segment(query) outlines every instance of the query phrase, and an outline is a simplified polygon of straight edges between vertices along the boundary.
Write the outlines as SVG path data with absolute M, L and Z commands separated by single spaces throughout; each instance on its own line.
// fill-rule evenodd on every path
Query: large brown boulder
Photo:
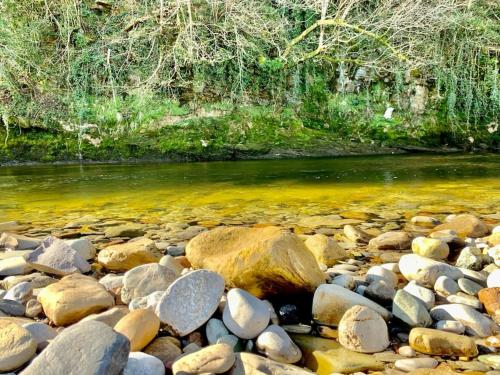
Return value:
M 471 237 L 476 238 L 485 236 L 489 233 L 489 229 L 487 225 L 482 221 L 475 216 L 470 214 L 461 214 L 452 218 L 449 222 L 441 224 L 434 228 L 434 231 L 447 230 L 449 229 L 455 231 L 459 236 L 464 237 Z
M 237 227 L 221 227 L 200 234 L 191 240 L 186 247 L 186 256 L 194 268 L 204 268 L 221 274 L 224 278 L 228 287 L 240 287 L 259 297 L 281 293 L 313 292 L 319 284 L 323 283 L 325 279 L 315 258 L 298 236 L 285 229 L 274 227 L 257 228 Z

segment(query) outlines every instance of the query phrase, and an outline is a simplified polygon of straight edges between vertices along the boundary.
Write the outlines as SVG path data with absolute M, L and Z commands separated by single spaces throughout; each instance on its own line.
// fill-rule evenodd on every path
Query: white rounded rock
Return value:
M 217 309 L 225 288 L 224 279 L 217 273 L 206 270 L 195 270 L 179 278 L 172 283 L 160 299 L 156 307 L 155 311 L 161 322 L 165 324 L 175 333 L 180 336 L 184 336 L 192 332 L 201 326 L 210 319 Z
M 336 285 L 338 285 L 345 288 L 350 290 L 354 290 L 356 286 L 356 283 L 354 277 L 350 275 L 341 275 L 332 279 L 330 283 Z
M 417 284 L 416 281 L 410 281 L 403 289 L 421 301 L 425 305 L 428 310 L 434 306 L 435 302 L 435 296 L 432 290 L 423 287 Z
M 398 354 L 399 354 L 405 357 L 411 358 L 416 356 L 416 353 L 414 349 L 409 346 L 403 346 L 398 349 Z
M 438 295 L 442 296 L 443 297 L 448 297 L 449 295 L 456 294 L 460 289 L 457 282 L 451 278 L 443 275 L 444 276 L 439 276 L 434 285 L 434 289 Z
M 433 369 L 438 365 L 438 361 L 433 358 L 415 358 L 411 359 L 403 359 L 395 361 L 395 367 L 400 370 L 408 372 L 422 368 L 423 369 Z
M 298 362 L 303 355 L 297 345 L 293 342 L 284 329 L 277 325 L 271 325 L 264 330 L 258 337 L 256 341 L 256 344 L 258 351 L 264 354 L 269 358 L 278 362 L 291 364 Z
M 457 268 L 445 263 L 415 254 L 406 254 L 401 257 L 399 261 L 399 267 L 402 274 L 408 281 L 415 280 L 420 285 L 427 287 L 433 287 L 437 279 L 441 276 L 447 276 L 455 280 L 463 277 L 463 273 Z
M 89 260 L 94 258 L 96 254 L 96 248 L 88 238 L 83 237 L 77 239 L 65 240 L 66 244 L 67 244 L 83 257 L 84 259 Z
M 165 375 L 165 366 L 162 361 L 158 358 L 154 356 L 141 352 L 131 352 L 128 359 L 127 363 L 123 371 L 123 375 Z
M 366 272 L 366 282 L 371 283 L 377 281 L 384 281 L 388 285 L 395 287 L 397 284 L 398 279 L 395 273 L 381 266 L 373 266 Z
M 29 331 L 34 340 L 36 341 L 38 350 L 42 350 L 44 348 L 49 344 L 49 340 L 54 339 L 58 334 L 56 330 L 46 324 L 39 322 L 29 323 L 23 324 L 23 328 Z
M 270 317 L 270 311 L 267 304 L 242 289 L 234 288 L 227 293 L 227 301 L 224 308 L 223 315 L 223 320 L 225 325 L 232 333 L 241 338 L 246 339 L 251 339 L 256 337 L 266 328 L 269 323 Z
M 8 290 L 3 299 L 13 300 L 20 303 L 25 304 L 33 295 L 33 290 L 32 286 L 30 282 L 24 281 L 17 284 Z
M 431 258 L 436 259 L 446 259 L 449 254 L 449 248 L 448 244 L 443 241 L 439 239 L 422 237 L 416 237 L 412 242 L 412 249 L 413 253 L 418 254 L 422 256 Z
M 474 336 L 487 337 L 492 335 L 496 328 L 496 324 L 490 319 L 473 308 L 472 307 L 460 304 L 447 304 L 443 305 L 440 305 L 433 308 L 430 313 L 432 318 L 436 320 L 455 320 L 460 322 L 465 326 L 465 330 L 467 334 Z
M 389 346 L 389 340 L 387 324 L 381 316 L 375 311 L 367 307 L 357 305 L 346 311 L 339 324 L 338 331 L 339 342 L 346 348 L 357 352 L 366 353 L 370 353 L 381 352 Z

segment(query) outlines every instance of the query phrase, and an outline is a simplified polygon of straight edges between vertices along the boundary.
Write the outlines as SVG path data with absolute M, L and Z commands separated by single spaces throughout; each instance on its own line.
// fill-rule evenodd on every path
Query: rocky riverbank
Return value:
M 500 225 L 499 214 L 431 216 L 356 215 L 306 216 L 282 227 L 264 223 L 194 221 L 189 223 L 155 223 L 85 218 L 56 228 L 13 222 L 0 223 L 0 343 L 0 372 L 27 374 L 232 374 L 265 374 L 282 375 L 354 373 L 405 374 L 496 374 L 500 369 Z

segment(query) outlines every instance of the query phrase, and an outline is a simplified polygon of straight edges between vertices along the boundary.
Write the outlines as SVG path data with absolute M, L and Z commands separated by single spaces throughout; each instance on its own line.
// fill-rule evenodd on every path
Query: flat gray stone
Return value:
M 206 270 L 197 270 L 188 273 L 174 281 L 165 292 L 158 303 L 155 311 L 161 322 L 165 324 L 176 334 L 180 336 L 184 336 L 192 332 L 201 326 L 210 319 L 217 309 L 225 287 L 224 279 L 217 273 Z
M 32 267 L 42 272 L 63 276 L 75 273 L 82 273 L 89 272 L 91 268 L 90 264 L 76 251 L 64 241 L 52 236 L 48 236 L 37 249 L 27 256 L 26 261 Z
M 411 327 L 428 327 L 432 324 L 432 320 L 424 304 L 417 298 L 403 289 L 397 291 L 393 301 L 392 311 L 393 315 L 407 324 Z
M 130 349 L 130 341 L 123 335 L 116 332 L 110 327 L 103 323 L 95 321 L 88 321 L 78 323 L 66 329 L 55 338 L 31 363 L 22 373 L 22 375 L 52 375 L 56 374 L 73 375 L 120 375 L 127 363 Z
M 1 299 L 0 302 L 0 312 L 2 312 L 8 315 L 13 316 L 23 316 L 25 313 L 25 306 L 22 304 L 16 301 L 5 299 Z
M 495 323 L 491 320 L 473 308 L 472 307 L 460 304 L 445 304 L 433 308 L 430 313 L 432 318 L 436 320 L 455 320 L 461 322 L 465 327 L 466 333 L 473 336 L 487 337 L 493 334 L 495 327 Z

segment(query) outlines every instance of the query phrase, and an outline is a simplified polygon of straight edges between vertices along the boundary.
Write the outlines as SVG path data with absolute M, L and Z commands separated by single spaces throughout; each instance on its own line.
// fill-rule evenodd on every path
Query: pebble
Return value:
M 318 262 L 324 264 L 328 267 L 332 266 L 340 260 L 348 258 L 348 256 L 345 250 L 332 238 L 322 234 L 317 234 L 310 236 L 308 236 L 304 243 L 314 256 Z
M 459 269 L 455 267 L 439 261 L 428 258 L 415 254 L 406 254 L 401 257 L 399 261 L 399 267 L 402 274 L 408 281 L 415 280 L 420 285 L 427 287 L 433 287 L 437 279 L 441 276 L 446 276 L 454 280 L 460 279 L 463 275 Z
M 426 257 L 437 259 L 446 259 L 449 254 L 449 248 L 447 243 L 438 239 L 422 237 L 416 237 L 412 242 L 412 249 L 413 253 Z
M 347 310 L 340 321 L 338 328 L 338 332 L 339 342 L 348 349 L 362 353 L 374 353 L 384 351 L 389 345 L 389 339 L 387 325 L 383 318 L 375 311 L 364 306 L 354 306 Z
M 165 324 L 175 333 L 180 336 L 185 336 L 198 328 L 207 322 L 218 308 L 220 299 L 224 292 L 224 279 L 217 273 L 205 270 L 196 270 L 185 275 L 174 281 L 168 288 L 161 298 L 156 307 L 155 311 L 161 322 Z
M 75 273 L 85 273 L 91 270 L 90 264 L 77 252 L 64 241 L 52 236 L 49 236 L 43 240 L 40 246 L 26 257 L 26 261 L 32 268 L 45 273 L 63 276 Z
M 436 323 L 436 329 L 461 335 L 465 332 L 465 327 L 461 322 L 453 320 L 441 320 Z
M 38 316 L 42 313 L 43 309 L 43 308 L 40 302 L 35 299 L 30 299 L 26 304 L 25 316 L 29 318 L 34 318 Z
M 459 287 L 463 292 L 468 294 L 472 296 L 477 296 L 480 290 L 483 289 L 483 286 L 473 281 L 466 278 L 461 278 L 459 279 L 458 280 L 458 285 Z
M 218 319 L 214 318 L 213 318 L 208 321 L 205 329 L 206 335 L 208 341 L 210 345 L 217 343 L 217 340 L 221 337 L 229 334 L 229 332 L 222 321 Z
M 123 277 L 123 286 L 121 289 L 121 298 L 123 302 L 127 304 L 136 298 L 145 297 L 156 291 L 164 292 L 178 277 L 178 273 L 175 271 L 169 268 L 156 263 L 151 263 L 138 266 L 126 272 Z
M 35 354 L 37 347 L 36 341 L 28 330 L 12 322 L 0 319 L 0 372 L 6 372 L 14 370 L 21 366 L 30 360 Z
M 151 342 L 157 336 L 160 326 L 160 321 L 153 311 L 149 309 L 138 309 L 130 312 L 118 321 L 114 328 L 115 331 L 122 334 L 128 338 L 130 342 L 130 349 L 132 352 L 141 350 Z
M 465 278 L 473 281 L 477 283 L 486 287 L 487 283 L 487 277 L 488 275 L 484 270 L 479 272 L 477 271 L 470 270 L 465 268 L 459 268 L 462 273 L 463 273 L 464 277 Z
M 443 296 L 441 297 L 446 297 L 453 294 L 456 294 L 460 289 L 456 281 L 451 278 L 447 276 L 439 276 L 436 281 L 434 285 L 434 289 L 438 295 Z
M 313 317 L 318 323 L 328 325 L 338 325 L 345 312 L 355 305 L 359 305 L 368 307 L 372 309 L 382 316 L 386 321 L 391 317 L 391 313 L 383 307 L 367 298 L 349 290 L 336 285 L 326 284 L 321 284 L 315 291 L 313 299 L 312 313 Z
M 421 301 L 429 311 L 434 305 L 435 303 L 435 296 L 432 290 L 423 287 L 417 284 L 416 281 L 411 281 L 402 289 L 404 290 L 412 295 Z
M 281 327 L 277 325 L 271 325 L 264 330 L 257 338 L 256 342 L 256 346 L 259 352 L 264 354 L 271 359 L 283 363 L 296 363 L 301 359 L 302 355 L 300 350 L 291 339 L 285 330 Z
M 102 311 L 114 305 L 114 299 L 112 295 L 106 291 L 104 287 L 91 277 L 78 274 L 74 274 L 62 278 L 61 280 L 44 288 L 38 296 L 38 300 L 42 305 L 45 315 L 58 326 L 71 324 L 76 322 L 88 315 Z
M 383 281 L 374 281 L 364 290 L 363 295 L 375 301 L 383 303 L 389 302 L 393 299 L 396 292 L 393 286 L 387 284 Z
M 493 315 L 500 311 L 500 286 L 495 288 L 485 288 L 481 290 L 478 294 L 479 300 L 483 303 L 486 310 L 488 314 Z
M 481 362 L 489 366 L 495 370 L 500 370 L 500 355 L 496 354 L 490 354 L 488 355 L 480 355 L 477 359 Z
M 208 346 L 193 353 L 187 355 L 175 361 L 172 367 L 173 375 L 194 374 L 210 373 L 219 374 L 223 373 L 231 369 L 235 362 L 235 355 L 232 349 L 229 345 L 223 343 Z
M 20 303 L 16 301 L 5 299 L 1 299 L 0 302 L 0 312 L 8 315 L 15 316 L 23 316 L 25 313 L 25 306 Z
M 348 224 L 343 227 L 343 231 L 346 238 L 355 243 L 363 244 L 367 244 L 372 238 L 372 236 L 362 230 L 361 229 Z
M 387 269 L 380 266 L 373 266 L 366 272 L 366 282 L 371 283 L 377 281 L 384 281 L 385 283 L 393 288 L 396 287 L 398 279 L 395 273 Z
M 466 294 L 459 292 L 456 294 L 454 294 L 447 297 L 447 301 L 453 304 L 453 303 L 466 305 L 478 310 L 482 309 L 482 303 L 476 297 Z
M 111 291 L 116 294 L 120 291 L 123 286 L 123 281 L 124 275 L 119 275 L 110 273 L 99 279 L 99 283 L 103 285 L 106 289 L 106 290 Z
M 143 351 L 148 354 L 158 358 L 165 364 L 171 363 L 182 355 L 182 351 L 180 348 L 180 342 L 176 339 L 172 337 L 168 336 L 162 336 L 164 337 L 159 337 L 153 340 Z
M 414 358 L 412 359 L 400 359 L 395 362 L 395 367 L 400 370 L 408 372 L 413 371 L 420 368 L 425 369 L 433 369 L 438 366 L 438 361 L 432 358 Z
M 393 315 L 407 324 L 411 327 L 429 327 L 432 323 L 432 319 L 424 304 L 418 299 L 403 289 L 399 289 L 396 293 L 393 300 L 392 311 Z
M 33 293 L 33 289 L 30 282 L 25 282 L 17 284 L 8 290 L 6 294 L 3 298 L 6 299 L 15 301 L 24 304 L 32 297 Z
M 165 255 L 160 259 L 159 263 L 160 265 L 168 268 L 175 272 L 178 276 L 180 276 L 184 268 L 180 261 L 170 255 Z
M 268 325 L 270 318 L 270 311 L 265 303 L 242 289 L 234 288 L 227 293 L 227 301 L 223 313 L 223 320 L 226 326 L 232 333 L 241 338 L 246 339 L 251 339 L 257 337 Z
M 402 356 L 411 358 L 416 356 L 416 353 L 414 349 L 409 346 L 403 346 L 399 348 L 398 349 L 398 354 L 402 355 Z
M 473 247 L 465 247 L 460 253 L 459 257 L 456 261 L 456 266 L 459 267 L 469 269 L 476 271 L 480 271 L 487 265 L 493 262 L 492 258 L 486 254 L 483 254 L 479 248 Z
M 350 290 L 354 290 L 356 286 L 356 283 L 354 277 L 350 275 L 341 275 L 333 278 L 330 282 L 331 284 L 338 285 L 345 288 Z
M 88 238 L 83 237 L 77 239 L 65 240 L 66 244 L 68 245 L 80 255 L 83 259 L 88 260 L 94 259 L 96 252 L 96 248 Z
M 381 267 L 386 269 L 392 272 L 396 273 L 400 273 L 399 267 L 398 263 L 385 263 L 381 265 Z
M 103 323 L 95 321 L 89 321 L 78 323 L 62 331 L 30 364 L 23 372 L 23 375 L 58 374 L 76 375 L 81 374 L 117 375 L 121 374 L 127 362 L 130 347 L 128 339 L 124 336 L 116 332 L 110 327 Z
M 123 375 L 165 375 L 165 367 L 163 362 L 159 359 L 151 355 L 145 353 L 139 352 L 130 352 L 127 363 L 123 371 Z
M 112 271 L 123 272 L 144 264 L 153 263 L 157 263 L 160 259 L 160 253 L 151 239 L 145 238 L 141 238 L 122 244 L 112 245 L 105 248 L 98 253 L 97 261 L 105 268 Z
M 401 250 L 410 249 L 412 239 L 411 235 L 406 232 L 400 231 L 388 231 L 374 238 L 369 241 L 369 247 L 379 250 Z
M 430 313 L 432 318 L 436 320 L 456 320 L 460 322 L 465 326 L 467 334 L 474 336 L 487 337 L 492 335 L 495 326 L 494 322 L 473 308 L 472 307 L 460 304 L 445 304 L 433 308 Z
M 439 355 L 465 357 L 474 357 L 478 355 L 478 350 L 474 340 L 468 337 L 438 330 L 426 328 L 415 328 L 410 331 L 409 342 L 411 347 L 418 352 L 430 355 Z
M 6 259 L 0 259 L 0 276 L 9 276 L 22 275 L 30 273 L 34 269 L 26 261 L 23 256 L 14 256 Z
M 432 228 L 440 224 L 439 220 L 433 217 L 429 216 L 415 216 L 411 218 L 411 223 L 417 226 L 419 226 L 427 228 Z
M 282 324 L 298 324 L 300 321 L 299 310 L 297 306 L 293 304 L 286 304 L 281 306 L 278 310 L 279 320 Z M 272 310 L 271 312 L 271 316 L 273 315 L 272 304 L 271 306 Z M 274 322 L 275 325 L 278 322 Z
M 230 334 L 222 336 L 215 342 L 218 344 L 224 343 L 230 346 L 233 350 L 233 351 L 237 349 L 238 345 L 240 344 L 240 340 L 237 336 Z M 240 351 L 242 350 L 237 350 Z

